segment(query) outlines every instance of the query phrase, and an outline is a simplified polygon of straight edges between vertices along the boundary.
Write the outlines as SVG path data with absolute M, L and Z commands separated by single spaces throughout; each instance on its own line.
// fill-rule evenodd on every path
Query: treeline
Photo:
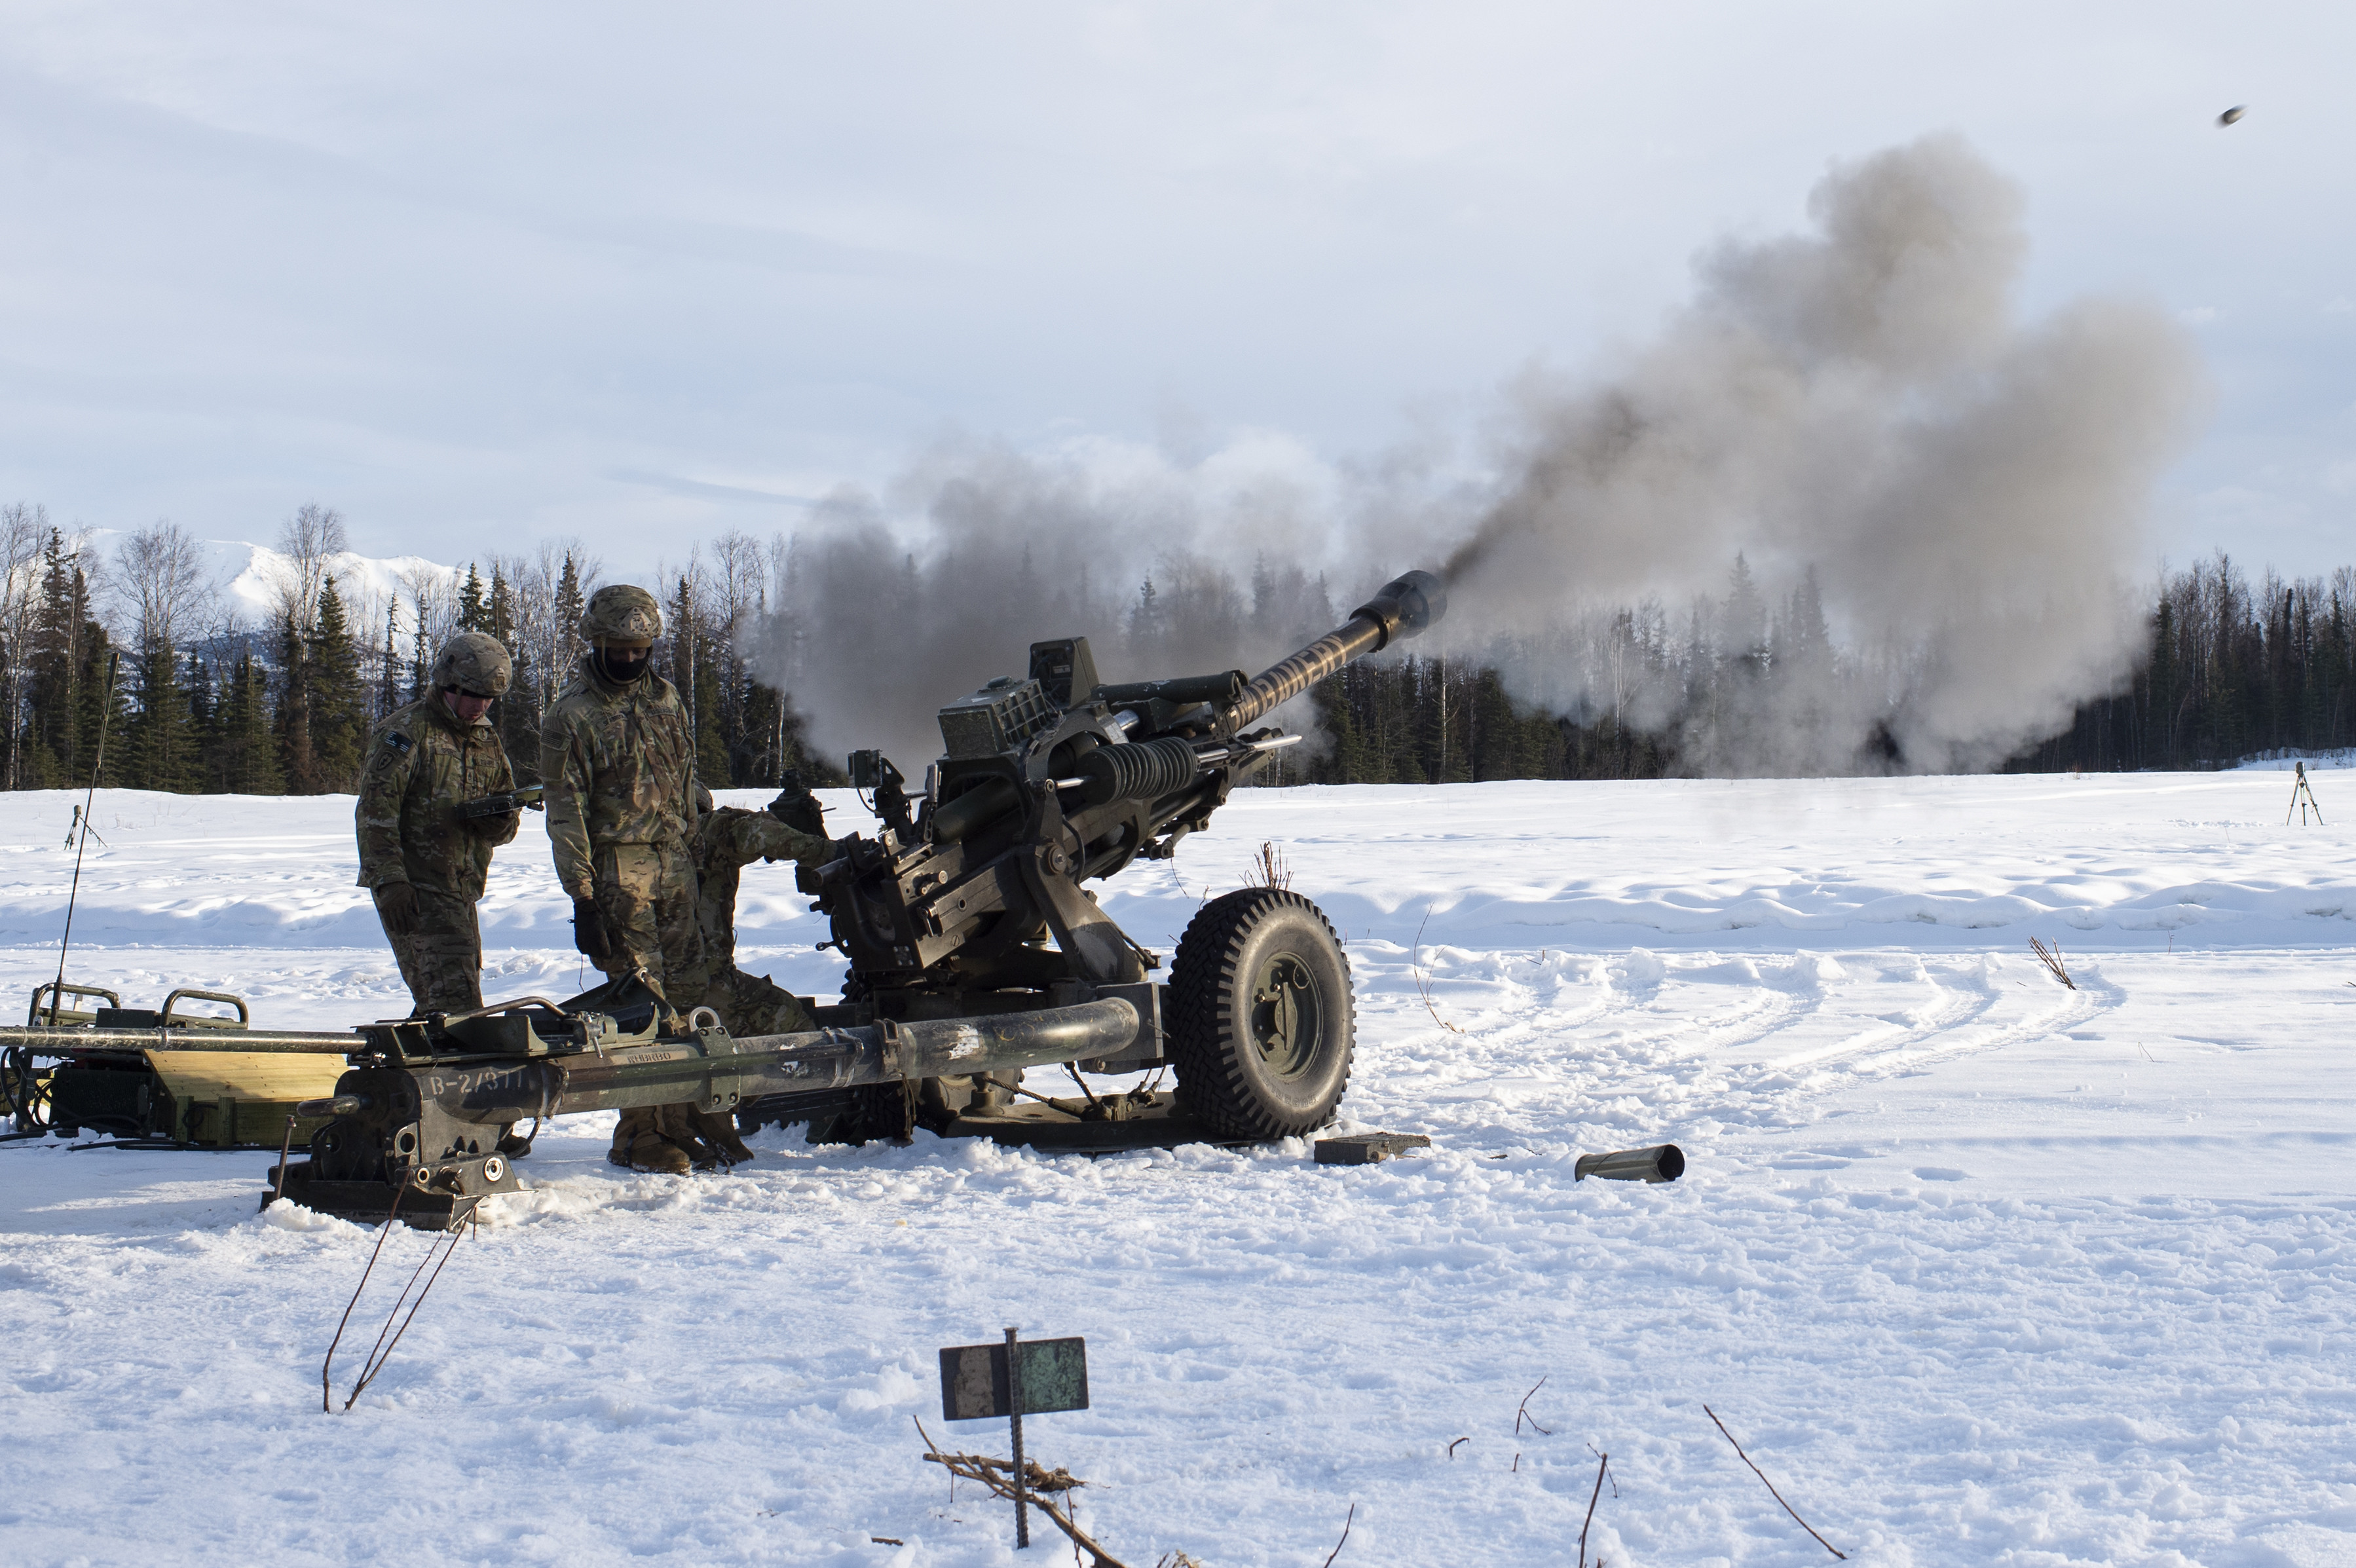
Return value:
M 2254 585 L 2222 551 L 2213 559 L 2166 578 L 2148 624 L 2148 650 L 2128 690 L 2080 706 L 2071 727 L 2012 760 L 2011 771 L 2207 768 L 2266 756 L 2341 750 L 2356 746 L 2356 568 L 2341 566 L 2327 576 L 2287 581 L 2267 568 Z
M 262 594 L 225 602 L 200 542 L 168 523 L 126 536 L 103 558 L 31 507 L 0 508 L 0 703 L 5 703 L 5 789 L 84 785 L 105 725 L 104 785 L 187 792 L 314 793 L 353 789 L 372 726 L 425 691 L 434 653 L 453 630 L 487 630 L 512 651 L 515 684 L 492 713 L 521 780 L 536 781 L 540 719 L 579 664 L 578 618 L 603 570 L 574 541 L 451 570 L 415 564 L 393 578 L 353 554 L 336 512 L 305 506 L 252 565 Z M 1265 782 L 1387 782 L 1877 772 L 1909 765 L 1890 731 L 1910 679 L 1901 655 L 1848 652 L 1834 645 L 1812 577 L 1770 599 L 1738 557 L 1725 595 L 1670 613 L 1656 604 L 1591 616 L 1469 655 L 1397 654 L 1355 664 L 1312 693 L 1317 744 L 1280 755 Z M 915 704 L 900 745 L 926 746 L 930 708 L 974 673 L 964 644 L 918 647 L 915 629 L 935 623 L 913 560 L 833 561 L 796 542 L 729 534 L 659 575 L 669 632 L 659 657 L 689 704 L 702 779 L 717 786 L 769 787 L 790 769 L 823 784 L 841 778 L 807 742 L 807 698 L 827 698 L 862 725 L 889 699 Z M 2356 568 L 2291 583 L 2265 572 L 2254 585 L 2222 554 L 2163 579 L 2147 623 L 2147 648 L 2125 690 L 2081 705 L 2069 727 L 2004 763 L 2011 770 L 2209 768 L 2262 754 L 2356 746 Z M 1034 612 L 1042 625 L 1104 627 L 1099 660 L 1137 671 L 1182 674 L 1296 648 L 1340 618 L 1323 579 L 1263 563 L 1243 583 L 1203 563 L 1163 562 L 1124 604 L 1058 597 Z M 962 573 L 946 573 L 941 592 L 970 599 Z

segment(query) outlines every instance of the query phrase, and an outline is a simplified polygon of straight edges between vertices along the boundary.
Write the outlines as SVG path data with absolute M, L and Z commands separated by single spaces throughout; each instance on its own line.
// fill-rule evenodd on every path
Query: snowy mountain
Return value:
M 211 567 L 210 577 L 226 607 L 233 608 L 249 627 L 262 623 L 275 613 L 280 587 L 292 570 L 289 559 L 273 547 L 238 540 L 203 540 L 199 543 Z M 357 610 L 381 607 L 390 596 L 412 596 L 417 583 L 431 583 L 449 590 L 464 576 L 464 568 L 439 564 L 420 556 L 378 558 L 344 551 L 330 557 L 328 566 L 347 604 Z M 111 556 L 127 535 L 118 530 L 97 529 L 80 535 L 82 547 L 102 558 Z
M 416 555 L 380 559 L 345 551 L 329 558 L 328 568 L 348 605 L 380 605 L 391 596 L 409 596 L 417 582 L 430 582 L 451 585 L 463 576 L 463 568 L 444 565 Z M 268 615 L 276 607 L 280 585 L 292 574 L 290 560 L 271 547 L 242 542 L 206 542 L 220 562 L 220 579 L 226 594 L 249 618 Z

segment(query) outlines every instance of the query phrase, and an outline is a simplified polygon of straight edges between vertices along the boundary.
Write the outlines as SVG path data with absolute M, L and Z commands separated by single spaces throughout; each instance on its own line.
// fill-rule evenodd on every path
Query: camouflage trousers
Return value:
M 711 1006 L 731 1036 L 739 1037 L 806 1032 L 818 1026 L 799 999 L 765 977 L 749 974 L 731 964 L 691 999 L 674 1003 L 683 1012 L 696 1005 Z
M 419 918 L 415 929 L 406 934 L 386 933 L 403 981 L 412 994 L 414 1016 L 434 1013 L 458 1014 L 480 1009 L 481 946 L 476 905 L 418 887 Z
M 609 976 L 623 977 L 642 967 L 669 1001 L 670 977 L 690 975 L 701 967 L 703 948 L 697 918 L 696 880 L 691 860 L 684 847 L 616 843 L 594 851 L 595 898 L 612 934 L 615 949 L 604 969 Z
M 613 1142 L 613 1151 L 626 1160 L 637 1138 L 649 1133 L 659 1135 L 686 1154 L 698 1170 L 754 1160 L 755 1154 L 743 1143 L 733 1115 L 701 1111 L 693 1101 L 666 1106 L 630 1108 L 620 1113 Z

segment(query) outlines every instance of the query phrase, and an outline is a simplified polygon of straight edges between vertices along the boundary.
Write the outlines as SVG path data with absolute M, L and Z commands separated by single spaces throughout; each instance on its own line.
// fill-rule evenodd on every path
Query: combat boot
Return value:
M 692 1166 L 689 1156 L 676 1143 L 662 1134 L 655 1109 L 640 1107 L 624 1111 L 618 1120 L 613 1143 L 607 1156 L 610 1163 L 626 1169 L 679 1175 L 689 1174 Z
M 659 1133 L 649 1130 L 637 1134 L 626 1154 L 619 1150 L 609 1153 L 609 1160 L 635 1171 L 681 1176 L 691 1174 L 693 1166 L 688 1153 Z
M 755 1158 L 755 1153 L 744 1143 L 733 1115 L 714 1112 L 700 1112 L 697 1118 L 697 1131 L 701 1138 L 716 1155 L 720 1164 L 726 1166 L 750 1162 Z

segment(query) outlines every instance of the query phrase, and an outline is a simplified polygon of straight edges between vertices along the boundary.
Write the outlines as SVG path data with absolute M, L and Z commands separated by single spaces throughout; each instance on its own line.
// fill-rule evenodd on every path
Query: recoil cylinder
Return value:
M 1123 800 L 1153 800 L 1188 788 L 1199 771 L 1198 758 L 1191 745 L 1182 737 L 1171 736 L 1141 743 L 1103 746 L 1088 753 L 1076 766 L 1076 776 L 1086 780 L 1079 792 L 1080 803 L 1089 807 Z

